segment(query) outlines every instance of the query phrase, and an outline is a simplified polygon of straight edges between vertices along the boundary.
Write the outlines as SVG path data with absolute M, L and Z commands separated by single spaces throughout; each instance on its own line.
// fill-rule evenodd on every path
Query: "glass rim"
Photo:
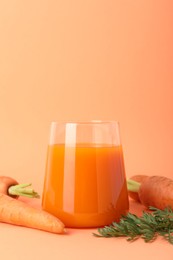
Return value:
M 119 126 L 119 121 L 117 120 L 84 120 L 86 121 L 80 120 L 75 120 L 63 121 L 59 120 L 61 121 L 51 121 L 51 125 L 62 124 L 80 125 L 99 124 L 97 125 L 101 124 L 99 125 L 104 124 L 118 124 Z

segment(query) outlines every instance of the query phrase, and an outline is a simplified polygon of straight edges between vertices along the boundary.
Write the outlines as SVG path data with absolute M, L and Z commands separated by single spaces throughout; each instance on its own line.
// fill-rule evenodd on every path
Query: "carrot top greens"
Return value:
M 29 183 L 26 184 L 20 184 L 12 186 L 8 189 L 8 193 L 11 195 L 23 196 L 31 198 L 38 198 L 40 197 L 38 193 L 31 188 L 27 188 L 31 186 L 31 184 Z
M 154 212 L 151 213 L 147 212 L 143 212 L 143 216 L 139 217 L 134 214 L 129 213 L 125 216 L 122 216 L 119 223 L 113 222 L 110 226 L 106 226 L 98 229 L 98 231 L 99 235 L 94 233 L 94 236 L 99 237 L 127 237 L 128 242 L 129 241 L 133 241 L 140 237 L 146 242 L 151 242 L 155 240 L 158 235 L 159 235 L 165 238 L 169 243 L 173 244 L 173 210 L 170 208 L 166 208 L 163 210 L 158 209 L 154 207 L 152 207 L 148 208 Z

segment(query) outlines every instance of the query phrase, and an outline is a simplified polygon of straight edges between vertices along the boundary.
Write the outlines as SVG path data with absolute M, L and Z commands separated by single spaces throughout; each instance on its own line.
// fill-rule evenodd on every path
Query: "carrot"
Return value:
M 39 194 L 32 189 L 30 188 L 28 189 L 29 186 L 31 186 L 31 184 L 18 184 L 18 182 L 14 179 L 10 177 L 6 176 L 0 176 L 0 193 L 8 195 L 12 197 L 17 198 L 20 196 L 24 196 L 32 198 L 39 198 Z
M 9 177 L 0 176 L 0 222 L 21 226 L 32 228 L 54 233 L 60 234 L 65 232 L 64 225 L 59 219 L 45 211 L 34 208 L 25 203 L 12 197 L 18 197 L 23 191 L 23 193 L 32 197 L 32 194 L 37 197 L 33 191 L 34 190 L 24 190 L 29 184 L 24 184 L 18 185 L 17 181 Z M 15 191 L 17 186 L 17 192 Z M 10 191 L 11 188 L 11 193 Z
M 0 222 L 2 222 L 20 226 L 28 227 L 30 228 L 37 229 L 54 233 L 64 233 L 64 225 L 59 219 L 48 213 L 42 210 L 41 210 L 34 208 L 23 202 L 10 197 L 4 194 L 0 194 Z
M 131 180 L 141 183 L 149 176 L 143 175 L 135 175 L 131 177 L 130 180 Z M 139 197 L 138 192 L 130 190 L 130 187 L 129 187 L 128 192 L 129 197 L 136 201 L 140 201 Z M 128 182 L 128 185 L 130 186 L 130 182 Z
M 127 181 L 128 186 L 128 190 L 133 192 L 137 192 L 139 197 L 140 202 L 147 207 L 152 206 L 162 210 L 166 208 L 167 207 L 169 207 L 173 209 L 173 180 L 166 177 L 160 176 L 149 176 L 144 179 L 141 183 L 134 181 L 134 175 L 132 180 L 132 177 L 131 179 Z
M 19 184 L 16 180 L 10 177 L 4 176 L 0 176 L 0 193 L 2 193 L 13 197 L 17 198 L 19 196 L 15 195 L 12 194 L 10 195 L 9 190 L 10 187 L 14 186 Z

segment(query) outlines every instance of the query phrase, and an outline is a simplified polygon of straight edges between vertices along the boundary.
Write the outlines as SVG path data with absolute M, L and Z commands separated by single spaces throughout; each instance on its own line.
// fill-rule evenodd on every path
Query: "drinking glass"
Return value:
M 56 216 L 68 227 L 80 228 L 93 227 L 98 227 L 111 224 L 114 221 L 118 221 L 123 213 L 123 216 L 128 211 L 129 205 L 124 164 L 122 147 L 120 139 L 119 127 L 119 123 L 115 121 L 91 121 L 87 122 L 51 122 L 50 137 L 47 154 L 47 159 L 42 201 L 42 205 L 43 209 Z

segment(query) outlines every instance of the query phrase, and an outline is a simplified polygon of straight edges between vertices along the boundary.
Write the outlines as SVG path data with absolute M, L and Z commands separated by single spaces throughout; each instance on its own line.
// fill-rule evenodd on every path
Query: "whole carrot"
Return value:
M 173 209 L 173 180 L 163 176 L 149 176 L 144 179 L 141 183 L 134 181 L 134 175 L 131 179 L 127 181 L 128 186 L 128 190 L 134 192 L 138 193 L 139 199 L 141 203 L 147 207 L 151 206 L 155 207 L 159 209 L 164 209 L 167 207 L 169 207 Z
M 34 208 L 23 202 L 10 197 L 4 194 L 0 194 L 0 222 L 8 223 L 10 224 L 27 227 L 41 230 L 59 234 L 60 233 L 64 233 L 64 225 L 59 219 L 48 213 L 42 210 L 41 210 Z
M 8 191 L 11 187 L 13 188 L 17 182 L 13 179 L 9 177 L 1 176 L 0 179 L 0 222 L 8 223 L 10 224 L 27 227 L 41 230 L 59 234 L 64 232 L 64 225 L 59 219 L 52 215 L 42 210 L 37 209 L 32 207 L 25 203 L 14 198 L 13 199 L 13 194 L 11 196 Z M 12 192 L 13 193 L 13 189 Z

